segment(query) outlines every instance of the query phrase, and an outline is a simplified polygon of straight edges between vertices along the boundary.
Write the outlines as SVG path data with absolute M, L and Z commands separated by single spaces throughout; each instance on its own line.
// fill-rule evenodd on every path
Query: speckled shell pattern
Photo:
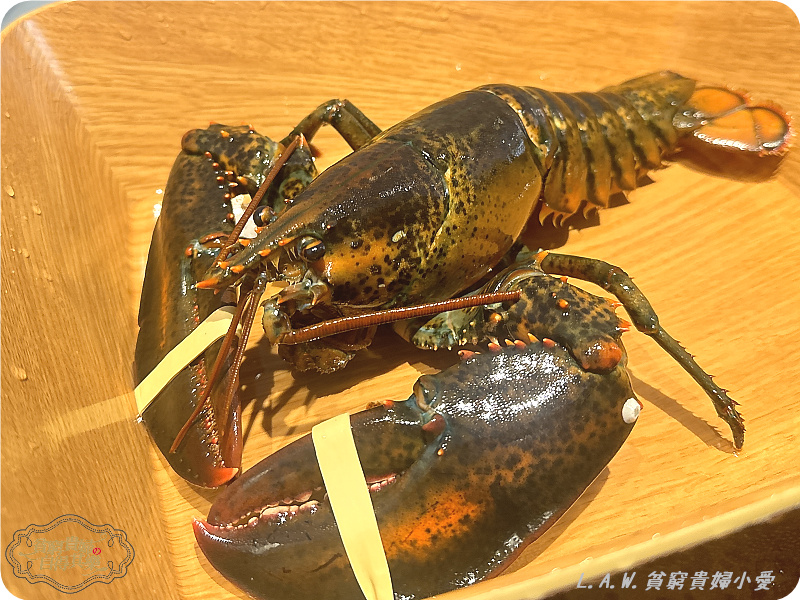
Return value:
M 366 478 L 398 472 L 396 482 L 371 494 L 397 598 L 419 599 L 474 583 L 503 568 L 516 553 L 546 530 L 604 469 L 634 426 L 622 418 L 623 405 L 634 396 L 626 370 L 621 366 L 606 374 L 585 372 L 564 349 L 535 343 L 523 348 L 510 348 L 474 356 L 437 375 L 420 377 L 410 398 L 352 416 L 354 437 Z M 257 524 L 232 530 L 213 527 L 195 530 L 200 546 L 213 565 L 228 578 L 257 598 L 338 599 L 356 598 L 360 593 L 337 531 L 328 502 L 324 500 L 313 515 L 300 513 L 278 524 Z M 225 524 L 283 495 L 291 496 L 322 483 L 309 439 L 303 438 L 248 471 L 219 497 L 212 508 L 208 521 Z M 422 427 L 434 414 L 445 421 L 440 433 L 431 440 Z
M 254 243 L 231 259 L 231 265 L 251 269 L 263 260 L 260 254 L 278 251 L 286 243 L 305 234 L 320 238 L 326 246 L 325 257 L 308 267 L 331 286 L 333 303 L 345 310 L 412 305 L 452 297 L 484 277 L 512 247 L 531 216 L 545 210 L 565 215 L 577 211 L 584 202 L 605 207 L 612 192 L 634 188 L 639 175 L 660 165 L 679 139 L 671 120 L 694 90 L 694 81 L 664 71 L 595 93 L 564 94 L 507 85 L 492 85 L 465 92 L 435 104 L 379 134 L 371 142 L 323 172 L 302 194 L 303 203 L 282 213 Z M 220 269 L 211 276 L 222 283 L 236 279 L 233 271 Z
M 650 170 L 660 168 L 665 157 L 674 150 L 680 134 L 673 124 L 674 117 L 686 104 L 695 88 L 695 81 L 670 72 L 661 72 L 637 78 L 595 93 L 559 93 L 531 87 L 520 88 L 507 85 L 490 85 L 478 89 L 495 94 L 511 106 L 523 124 L 544 177 L 542 199 L 546 208 L 557 213 L 574 214 L 584 201 L 598 207 L 607 207 L 611 193 L 635 189 L 638 177 Z

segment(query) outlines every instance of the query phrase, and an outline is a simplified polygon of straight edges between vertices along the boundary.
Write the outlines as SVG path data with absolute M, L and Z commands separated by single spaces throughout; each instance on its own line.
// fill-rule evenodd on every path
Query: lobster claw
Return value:
M 350 417 L 351 430 L 379 528 L 396 597 L 427 598 L 490 576 L 506 565 L 524 545 L 540 536 L 582 493 L 619 449 L 634 425 L 640 408 L 623 365 L 603 374 L 584 371 L 565 349 L 536 342 L 474 355 L 440 374 L 421 376 L 408 400 L 382 403 Z M 343 545 L 311 436 L 306 435 L 252 467 L 217 497 L 206 520 L 196 518 L 193 523 L 197 544 L 216 570 L 248 593 L 261 599 L 298 598 L 335 600 L 359 597 L 360 591 Z
M 204 380 L 208 377 L 207 372 L 213 364 L 221 343 L 217 342 L 176 376 L 141 413 L 141 418 L 159 449 L 174 471 L 192 484 L 203 487 L 214 488 L 227 483 L 239 473 L 242 453 L 241 418 L 238 394 L 234 396 L 226 415 L 223 406 L 229 381 L 228 364 L 224 367 L 225 375 L 214 384 L 210 395 L 199 415 L 193 419 L 177 447 L 172 452 L 172 447 L 179 432 L 192 415 L 204 389 Z M 231 363 L 231 352 L 226 362 Z

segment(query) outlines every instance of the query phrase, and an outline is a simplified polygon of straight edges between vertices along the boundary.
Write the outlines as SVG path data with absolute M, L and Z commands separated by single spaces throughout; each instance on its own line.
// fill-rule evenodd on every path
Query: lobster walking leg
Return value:
M 323 124 L 330 124 L 355 151 L 366 144 L 381 132 L 380 128 L 364 115 L 360 110 L 347 100 L 333 99 L 321 105 L 300 122 L 294 129 L 283 141 L 284 145 L 294 137 L 302 134 L 310 141 Z
M 602 260 L 550 253 L 540 253 L 537 257 L 537 261 L 543 271 L 550 274 L 571 276 L 599 285 L 617 297 L 631 317 L 632 322 L 638 330 L 652 337 L 698 383 L 711 399 L 718 414 L 731 428 L 736 449 L 743 446 L 745 426 L 742 419 L 735 407 L 735 402 L 727 395 L 726 391 L 715 384 L 711 378 L 694 360 L 692 356 L 673 338 L 664 329 L 660 324 L 657 315 L 648 300 L 623 270 Z

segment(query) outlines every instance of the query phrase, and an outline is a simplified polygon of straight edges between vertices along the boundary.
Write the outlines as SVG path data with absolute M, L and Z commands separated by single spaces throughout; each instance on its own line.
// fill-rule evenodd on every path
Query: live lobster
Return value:
M 382 132 L 349 102 L 331 101 L 310 114 L 278 146 L 250 130 L 216 126 L 188 133 L 169 183 L 151 251 L 143 292 L 136 363 L 138 381 L 198 322 L 223 302 L 230 287 L 239 284 L 242 319 L 252 321 L 263 288 L 269 280 L 286 282 L 286 287 L 266 301 L 263 320 L 268 339 L 281 342 L 279 352 L 297 368 L 330 371 L 343 367 L 357 350 L 370 344 L 371 329 L 332 335 L 287 346 L 295 330 L 336 318 L 349 318 L 382 310 L 446 300 L 478 284 L 517 250 L 516 242 L 529 219 L 563 218 L 587 207 L 605 207 L 613 193 L 633 189 L 641 175 L 662 165 L 674 152 L 687 147 L 707 157 L 709 153 L 752 156 L 756 161 L 782 157 L 790 137 L 788 120 L 777 106 L 753 104 L 746 95 L 716 87 L 698 87 L 694 81 L 666 71 L 641 77 L 596 93 L 563 94 L 506 85 L 485 86 L 443 101 Z M 201 395 L 219 344 L 173 382 L 144 412 L 143 419 L 175 470 L 195 484 L 214 487 L 234 477 L 240 467 L 241 445 L 236 397 L 237 361 L 224 352 L 219 373 L 228 374 L 227 387 L 220 379 L 208 399 Z M 538 263 L 545 272 L 593 280 L 619 296 L 637 328 L 654 336 L 703 386 L 733 431 L 735 445 L 742 446 L 744 429 L 733 402 L 661 328 L 653 311 L 622 271 L 607 264 L 549 254 Z M 264 227 L 255 239 L 217 243 L 232 227 L 228 182 L 254 193 L 279 150 L 300 135 L 310 139 L 323 122 L 334 125 L 356 151 L 314 179 L 309 151 L 303 146 L 293 155 L 266 194 L 278 203 L 256 209 L 257 225 Z M 416 336 L 421 345 L 448 346 L 453 341 L 439 340 Z M 284 203 L 280 190 L 287 178 L 295 200 Z M 220 257 L 212 246 L 225 245 Z

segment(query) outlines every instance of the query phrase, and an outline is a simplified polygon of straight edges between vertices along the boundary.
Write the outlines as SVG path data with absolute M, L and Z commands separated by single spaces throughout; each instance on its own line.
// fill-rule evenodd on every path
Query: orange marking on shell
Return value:
M 520 340 L 514 340 L 514 345 L 516 348 L 521 350 L 526 348 L 526 345 L 524 341 Z
M 232 272 L 238 274 L 242 273 L 245 269 L 246 268 L 242 265 L 234 265 L 234 266 L 230 268 Z
M 229 137 L 229 132 L 225 130 L 221 130 L 220 133 L 221 137 Z
M 186 257 L 190 257 L 192 256 L 193 250 L 192 246 L 187 246 L 187 248 L 185 250 L 185 255 Z
M 568 282 L 568 278 L 569 277 L 564 276 L 560 277 L 560 281 L 563 283 L 567 283 Z
M 471 358 L 475 355 L 475 352 L 467 350 L 458 350 L 458 355 L 461 360 L 467 360 Z
M 266 249 L 259 250 L 258 253 L 260 256 L 264 257 L 268 256 L 271 252 L 271 249 L 269 248 L 264 248 Z
M 285 238 L 280 240 L 278 243 L 279 246 L 284 246 L 290 243 L 296 238 L 292 237 L 289 237 L 291 238 Z
M 615 368 L 619 363 L 622 357 L 622 351 L 618 344 L 613 341 L 598 341 L 586 350 L 581 359 L 581 363 L 584 369 L 594 371 L 609 371 Z
M 556 342 L 551 339 L 547 338 L 543 338 L 542 340 L 542 344 L 547 348 L 552 348 L 556 346 Z
M 564 309 L 568 308 L 569 304 L 565 299 L 559 299 L 557 303 L 560 308 Z
M 529 332 L 528 331 L 527 336 L 531 343 L 537 343 L 539 340 L 534 335 Z
M 704 117 L 711 118 L 720 116 L 742 107 L 746 104 L 745 100 L 740 93 L 727 89 L 719 87 L 704 87 L 696 90 L 692 95 L 687 103 L 692 108 L 702 113 Z
M 489 350 L 493 352 L 499 352 L 503 349 L 501 347 L 498 343 L 492 342 L 491 341 L 488 345 Z
M 207 158 L 212 158 L 212 156 L 211 152 L 206 151 L 205 153 L 204 151 L 204 156 Z
M 230 263 L 229 261 L 221 261 L 216 265 L 220 268 L 225 269 L 229 267 Z
M 201 282 L 196 283 L 196 287 L 200 289 L 211 289 L 216 287 L 218 283 L 218 279 L 212 277 L 208 279 L 200 281 Z
M 239 238 L 238 242 L 243 246 L 249 246 L 252 240 L 247 238 Z
M 452 543 L 469 530 L 473 523 L 478 522 L 486 509 L 484 504 L 471 498 L 468 494 L 453 487 L 445 487 L 437 497 L 435 510 L 428 511 L 413 519 L 402 519 L 390 520 L 381 532 L 385 539 L 390 539 L 394 542 L 385 549 L 389 560 L 399 555 L 417 554 L 447 550 Z M 446 453 L 440 448 L 437 453 L 440 457 Z
M 502 315 L 498 313 L 492 313 L 489 317 L 489 321 L 495 325 L 500 323 L 503 319 Z

